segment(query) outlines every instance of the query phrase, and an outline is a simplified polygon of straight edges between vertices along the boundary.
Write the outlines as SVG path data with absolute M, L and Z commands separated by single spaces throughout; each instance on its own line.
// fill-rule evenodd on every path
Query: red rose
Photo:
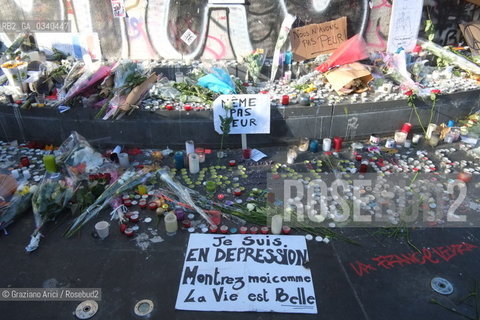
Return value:
M 410 91 L 406 91 L 404 94 L 407 96 L 412 96 L 413 94 L 413 90 L 408 90 Z
M 434 94 L 440 94 L 441 92 L 441 91 L 437 89 L 435 89 L 431 90 L 431 93 Z

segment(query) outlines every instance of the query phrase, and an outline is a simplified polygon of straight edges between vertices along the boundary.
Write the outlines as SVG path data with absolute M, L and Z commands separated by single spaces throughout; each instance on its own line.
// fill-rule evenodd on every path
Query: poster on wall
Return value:
M 35 38 L 39 48 L 49 54 L 53 54 L 52 48 L 54 48 L 72 56 L 78 59 L 82 59 L 85 54 L 89 54 L 92 60 L 99 60 L 102 58 L 99 38 L 97 33 L 35 33 Z
M 300 313 L 317 314 L 317 309 L 312 276 L 310 270 L 304 266 L 309 260 L 305 237 L 298 236 L 249 235 L 191 234 L 187 249 L 176 302 L 176 309 L 180 310 L 203 311 L 214 311 Z
M 402 48 L 408 52 L 412 51 L 416 45 L 421 21 L 423 6 L 423 0 L 414 1 L 408 0 L 397 0 L 393 1 L 387 47 L 387 52 L 394 53 L 400 48 Z
M 231 128 L 229 134 L 270 134 L 270 99 L 268 95 L 262 94 L 243 94 L 241 95 L 221 95 L 213 102 L 214 120 L 214 128 L 217 133 L 222 134 L 221 124 L 222 122 L 221 117 L 225 118 L 232 117 Z M 231 109 L 227 111 L 228 107 L 227 106 L 231 105 Z
M 124 0 L 111 0 L 111 4 L 114 18 L 122 18 L 126 17 L 125 7 L 124 4 Z

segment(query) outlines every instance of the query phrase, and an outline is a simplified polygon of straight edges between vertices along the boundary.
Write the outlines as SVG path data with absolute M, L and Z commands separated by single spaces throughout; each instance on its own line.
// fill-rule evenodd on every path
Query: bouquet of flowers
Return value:
M 59 99 L 61 96 L 62 100 L 66 95 L 68 91 L 71 87 L 79 78 L 83 73 L 84 71 L 84 66 L 83 62 L 78 61 L 72 66 L 71 67 L 64 80 L 62 86 L 59 90 Z M 66 66 L 67 68 L 70 66 Z
M 42 181 L 35 192 L 32 197 L 32 205 L 36 227 L 31 236 L 31 240 L 25 249 L 29 252 L 36 250 L 39 245 L 41 235 L 41 230 L 47 221 L 55 220 L 55 219 L 67 205 L 74 193 L 76 184 L 75 180 L 67 175 L 60 173 L 53 173 L 47 172 Z
M 75 219 L 65 234 L 66 237 L 71 237 L 85 225 L 86 223 L 99 214 L 102 209 L 109 204 L 111 200 L 119 196 L 123 193 L 144 182 L 151 176 L 150 169 L 145 168 L 137 172 L 133 170 L 128 170 L 117 180 L 106 188 L 104 192 L 87 208 L 83 211 L 81 215 Z
M 73 98 L 85 92 L 111 74 L 112 67 L 102 65 L 98 62 L 93 64 L 91 68 L 83 73 L 68 91 L 64 97 L 57 103 L 57 107 L 58 106 L 67 102 Z
M 17 186 L 17 181 L 10 175 L 4 174 L 0 174 L 0 229 L 6 232 L 5 228 L 9 225 L 29 208 L 31 203 L 31 197 L 36 187 L 30 187 L 26 181 Z
M 105 120 L 117 114 L 118 108 L 126 104 L 128 98 L 134 89 L 144 83 L 147 79 L 147 73 L 149 72 L 149 68 L 145 68 L 143 65 L 127 60 L 119 63 L 114 69 L 114 83 L 112 91 L 100 111 L 97 113 L 96 118 L 101 118 L 102 116 Z M 132 98 L 128 103 L 136 103 L 139 101 L 132 101 Z
M 105 158 L 98 152 L 94 150 L 85 138 L 74 131 L 62 144 L 57 151 L 59 155 L 55 158 L 57 163 L 65 165 L 68 172 L 78 180 L 87 180 L 91 174 L 103 173 L 107 173 L 112 176 L 116 176 L 117 170 L 115 166 L 110 160 Z
M 265 60 L 266 55 L 264 54 L 264 50 L 262 49 L 256 49 L 251 53 L 243 57 L 243 61 L 246 65 L 247 69 L 246 80 L 248 83 L 248 78 L 250 75 L 253 79 L 253 83 L 257 83 Z
M 78 187 L 76 191 L 71 200 L 71 204 L 70 208 L 74 216 L 78 215 L 95 202 L 96 199 L 103 193 L 110 183 L 111 177 L 110 173 L 100 173 L 96 174 L 90 174 L 88 180 L 83 180 L 79 182 Z
M 449 62 L 449 63 L 454 65 L 465 71 L 476 75 L 480 75 L 480 66 L 459 55 L 436 44 L 430 41 L 417 40 L 422 47 L 424 49 L 445 61 Z

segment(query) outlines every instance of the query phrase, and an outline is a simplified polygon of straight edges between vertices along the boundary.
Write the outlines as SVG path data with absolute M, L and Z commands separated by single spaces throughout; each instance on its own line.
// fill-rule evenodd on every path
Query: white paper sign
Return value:
M 189 46 L 194 42 L 197 37 L 190 29 L 187 29 L 181 37 L 182 42 L 183 41 Z
M 257 162 L 266 157 L 268 156 L 259 150 L 257 149 L 252 149 L 250 159 Z
M 423 4 L 423 0 L 412 1 L 410 0 L 395 0 L 393 3 L 388 37 L 387 52 L 394 53 L 400 48 L 402 48 L 409 52 L 413 50 L 416 44 L 422 15 Z
M 270 99 L 268 95 L 260 94 L 246 94 L 244 95 L 221 95 L 213 102 L 214 116 L 214 128 L 217 133 L 222 134 L 221 124 L 221 120 L 220 116 L 224 118 L 231 116 L 235 119 L 231 122 L 230 134 L 270 134 Z M 227 111 L 224 107 L 230 103 L 231 101 L 233 108 Z
M 303 265 L 309 261 L 305 238 L 300 236 L 248 235 L 191 234 L 185 258 L 175 309 L 182 310 L 209 311 L 232 311 L 239 312 L 244 311 L 317 314 L 317 308 L 311 271 Z

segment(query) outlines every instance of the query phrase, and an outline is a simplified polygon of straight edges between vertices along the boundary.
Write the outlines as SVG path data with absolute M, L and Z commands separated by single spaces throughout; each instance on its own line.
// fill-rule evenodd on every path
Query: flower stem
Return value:
M 412 107 L 415 113 L 421 127 L 424 133 L 425 134 L 426 134 L 426 130 L 422 122 L 416 106 L 412 101 Z
M 431 110 L 430 114 L 429 125 L 432 121 L 434 112 L 436 104 L 436 96 L 435 99 L 431 100 L 433 101 Z

